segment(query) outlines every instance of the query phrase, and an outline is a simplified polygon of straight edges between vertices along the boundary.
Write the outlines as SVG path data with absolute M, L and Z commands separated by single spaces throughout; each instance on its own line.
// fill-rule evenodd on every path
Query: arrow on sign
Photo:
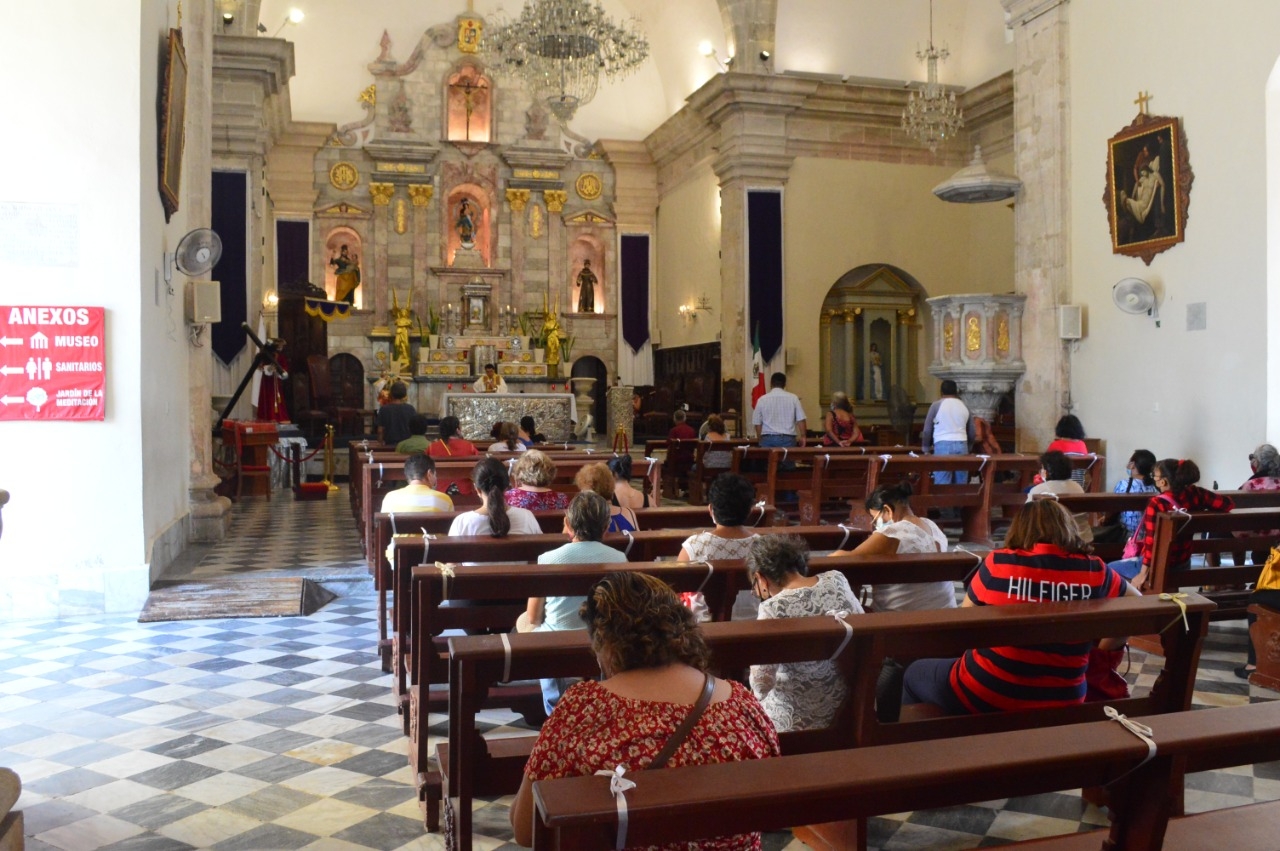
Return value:
M 22 338 L 14 338 L 0 337 L 0 346 L 20 345 L 24 342 Z
M 24 402 L 24 398 L 20 396 L 15 397 L 13 396 L 4 396 L 0 398 L 0 402 L 6 405 Z
M 7 375 L 21 375 L 25 370 L 21 367 L 0 366 L 0 374 Z

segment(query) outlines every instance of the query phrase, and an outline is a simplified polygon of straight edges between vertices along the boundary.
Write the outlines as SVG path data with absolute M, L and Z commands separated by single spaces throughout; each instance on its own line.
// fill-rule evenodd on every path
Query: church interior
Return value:
M 917 443 L 924 414 L 949 378 L 1006 451 L 1038 455 L 1064 414 L 1077 415 L 1114 481 L 1135 449 L 1197 462 L 1203 487 L 1233 489 L 1250 477 L 1252 453 L 1280 427 L 1279 354 L 1280 260 L 1271 228 L 1280 218 L 1280 5 L 1238 0 L 1229 22 L 1186 0 L 971 0 L 601 0 L 597 11 L 629 36 L 614 54 L 548 67 L 522 43 L 533 6 L 579 0 L 98 0 L 91 4 L 13 3 L 15 40 L 0 58 L 0 88 L 30 111 L 0 143 L 13 167 L 0 192 L 5 306 L 92 306 L 104 310 L 101 415 L 77 422 L 2 392 L 0 488 L 0 762 L 22 775 L 27 848 L 436 848 L 441 835 L 424 833 L 388 684 L 368 637 L 377 630 L 377 599 L 357 592 L 303 618 L 135 623 L 157 581 L 201 575 L 338 569 L 364 561 L 342 498 L 294 503 L 287 489 L 240 498 L 225 482 L 234 423 L 272 418 L 327 479 L 345 478 L 348 441 L 373 436 L 380 393 L 400 381 L 417 412 L 459 416 L 465 437 L 487 439 L 494 414 L 474 393 L 488 364 L 556 442 L 587 438 L 609 449 L 620 427 L 638 458 L 646 439 L 666 437 L 674 411 L 726 415 L 734 437 L 751 437 L 752 387 L 781 371 L 818 432 L 835 393 L 846 392 L 872 444 Z M 1059 794 L 873 820 L 871 848 L 976 847 L 1106 825 L 1104 811 Z M 1276 693 L 1232 676 L 1248 636 L 1243 620 L 1214 624 L 1199 665 L 1194 707 L 1265 703 Z M 1280 768 L 1263 762 L 1188 778 L 1188 812 L 1280 799 Z M 476 810 L 476 844 L 513 848 L 503 797 Z M 280 380 L 261 379 L 257 338 L 282 339 Z M 1130 681 L 1150 687 L 1158 667 L 1135 651 Z M 218 236 L 216 264 L 193 261 L 209 230 Z M 765 834 L 765 848 L 805 847 L 786 832 Z M 484 719 L 494 731 L 519 723 L 499 711 Z M 336 445 L 325 466 L 326 425 Z

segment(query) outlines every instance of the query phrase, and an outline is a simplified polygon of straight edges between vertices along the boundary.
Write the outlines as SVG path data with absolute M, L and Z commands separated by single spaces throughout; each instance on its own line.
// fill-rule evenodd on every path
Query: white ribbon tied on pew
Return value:
M 1162 592 L 1159 596 L 1160 600 L 1173 602 L 1178 605 L 1185 632 L 1189 632 L 1189 624 L 1186 613 L 1187 609 L 1185 599 L 1187 595 L 1184 593 L 1174 593 Z
M 851 626 L 845 619 L 850 613 L 843 610 L 838 611 L 830 611 L 825 614 L 833 617 L 845 630 L 845 635 L 841 643 L 834 653 L 829 657 L 829 661 L 836 661 L 853 637 L 853 631 Z
M 985 467 L 991 456 L 987 454 L 979 454 L 975 456 L 982 459 L 982 463 L 979 468 L 977 472 L 980 474 Z
M 378 465 L 379 474 L 379 478 L 378 483 L 379 487 L 381 487 L 383 480 L 384 464 L 380 461 Z
M 1104 712 L 1108 719 L 1119 722 L 1124 728 L 1140 739 L 1147 745 L 1148 751 L 1147 756 L 1136 766 L 1118 777 L 1109 782 L 1114 783 L 1121 778 L 1133 772 L 1152 759 L 1157 754 L 1157 746 L 1152 737 L 1154 734 L 1151 728 L 1120 713 L 1113 706 L 1104 706 Z
M 628 543 L 624 551 L 624 557 L 629 557 L 629 554 L 634 544 L 635 538 L 632 530 L 623 530 L 623 533 L 627 539 Z
M 882 454 L 878 456 L 882 463 L 881 472 L 885 469 L 892 458 L 892 454 Z
M 691 566 L 702 565 L 707 568 L 707 573 L 697 589 L 697 593 L 701 593 L 714 572 L 714 567 L 708 560 L 691 564 Z
M 849 541 L 851 533 L 856 530 L 852 527 L 842 523 L 837 526 L 845 532 L 844 537 L 840 545 L 835 549 L 839 550 L 843 550 Z
M 646 471 L 646 478 L 651 476 L 654 465 L 657 463 L 658 459 L 653 457 L 646 456 L 643 460 L 648 461 L 648 467 Z
M 595 776 L 608 776 L 610 780 L 610 793 L 614 796 L 617 809 L 618 825 L 614 851 L 622 851 L 626 846 L 626 839 L 628 827 L 628 813 L 625 795 L 627 791 L 636 787 L 636 783 L 624 777 L 626 770 L 625 766 L 619 765 L 612 771 L 603 769 L 595 772 Z
M 767 505 L 766 501 L 762 499 L 753 505 L 751 514 L 758 513 L 756 520 L 751 525 L 753 528 L 758 527 L 765 517 L 765 509 Z

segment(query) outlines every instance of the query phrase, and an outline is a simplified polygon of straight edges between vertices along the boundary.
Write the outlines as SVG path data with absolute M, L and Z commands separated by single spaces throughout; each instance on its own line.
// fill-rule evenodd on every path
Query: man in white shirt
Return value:
M 402 512 L 453 512 L 453 503 L 449 496 L 435 489 L 437 483 L 434 460 L 421 452 L 408 455 L 404 464 L 405 476 L 409 483 L 403 488 L 392 491 L 384 496 L 381 508 L 383 513 Z
M 759 399 L 753 410 L 752 421 L 762 447 L 776 447 L 805 446 L 807 423 L 800 401 L 796 395 L 785 390 L 786 380 L 785 373 L 777 372 L 771 376 L 771 390 Z
M 508 388 L 502 376 L 498 375 L 494 364 L 490 363 L 485 365 L 483 374 L 472 384 L 474 392 L 489 393 L 508 393 Z
M 925 453 L 932 451 L 934 455 L 967 455 L 976 435 L 968 408 L 958 397 L 958 388 L 955 380 L 944 380 L 941 385 L 941 397 L 931 405 L 925 420 L 922 433 L 922 447 Z M 967 472 L 936 471 L 933 475 L 934 484 L 967 483 Z

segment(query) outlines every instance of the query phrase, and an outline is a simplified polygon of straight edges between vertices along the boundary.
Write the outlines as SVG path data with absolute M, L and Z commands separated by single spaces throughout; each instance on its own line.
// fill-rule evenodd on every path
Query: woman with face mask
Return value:
M 875 522 L 875 531 L 852 551 L 836 550 L 831 556 L 853 555 L 880 556 L 896 554 L 946 552 L 947 537 L 933 521 L 917 516 L 908 502 L 912 492 L 910 484 L 904 481 L 896 485 L 878 487 L 867 499 L 865 505 Z M 896 584 L 872 586 L 872 608 L 876 611 L 899 611 L 947 608 L 956 607 L 954 583 L 944 582 Z

